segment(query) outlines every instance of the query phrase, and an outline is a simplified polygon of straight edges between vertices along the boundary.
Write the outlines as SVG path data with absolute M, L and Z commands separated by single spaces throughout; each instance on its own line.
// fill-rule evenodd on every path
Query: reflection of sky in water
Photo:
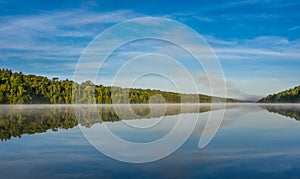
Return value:
M 300 123 L 294 119 L 274 113 L 270 113 L 263 109 L 255 106 L 245 106 L 227 110 L 221 128 L 211 143 L 205 149 L 198 149 L 198 144 L 201 132 L 205 123 L 206 113 L 202 113 L 201 116 L 204 120 L 199 120 L 196 128 L 192 136 L 181 148 L 171 155 L 159 161 L 143 164 L 131 164 L 119 162 L 111 159 L 98 152 L 86 142 L 78 127 L 66 130 L 64 129 L 57 132 L 49 131 L 45 133 L 30 135 L 24 135 L 20 138 L 15 138 L 0 143 L 0 171 L 2 177 L 93 177 L 97 176 L 106 177 L 143 177 L 147 178 L 160 177 L 191 177 L 195 176 L 218 177 L 269 177 L 298 176 L 300 173 L 300 151 L 298 150 L 300 146 Z M 162 136 L 169 130 L 168 126 L 172 124 L 174 116 L 168 116 L 158 129 L 150 129 L 141 135 L 133 135 L 130 128 L 119 122 L 109 123 L 109 126 L 119 135 L 127 139 L 141 142 L 143 138 L 152 139 Z M 187 118 L 192 114 L 181 114 Z

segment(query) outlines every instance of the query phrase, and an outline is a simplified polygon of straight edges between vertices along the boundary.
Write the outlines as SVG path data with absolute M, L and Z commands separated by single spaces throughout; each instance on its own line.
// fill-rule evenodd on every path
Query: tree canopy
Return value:
M 263 103 L 300 103 L 300 86 L 296 86 L 296 87 L 280 92 L 275 94 L 271 94 L 266 97 L 259 100 L 258 102 Z
M 171 103 L 208 103 L 212 102 L 212 97 L 210 96 L 199 94 L 183 94 L 179 93 L 148 89 L 138 89 L 107 86 L 93 84 L 91 81 L 86 81 L 80 84 L 70 80 L 59 80 L 58 76 L 50 80 L 46 77 L 33 75 L 26 75 L 21 72 L 13 72 L 7 69 L 0 69 L 0 104 L 64 104 L 79 103 L 86 104 L 97 103 L 101 104 L 122 103 L 132 103 L 134 104 L 149 103 L 150 100 L 153 103 L 164 103 L 162 102 Z M 213 98 L 220 102 L 236 102 L 236 100 L 217 97 Z

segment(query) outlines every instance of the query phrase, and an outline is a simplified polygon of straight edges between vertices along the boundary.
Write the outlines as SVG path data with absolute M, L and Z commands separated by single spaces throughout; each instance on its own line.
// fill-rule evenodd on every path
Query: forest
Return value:
M 259 100 L 258 102 L 263 103 L 300 103 L 300 86 L 296 86 L 296 87 L 280 92 L 275 94 L 271 94 L 266 97 Z
M 115 103 L 119 104 L 124 103 L 139 104 L 152 102 L 153 103 L 206 103 L 215 102 L 237 102 L 237 100 L 225 98 L 215 97 L 199 94 L 185 94 L 149 89 L 142 89 L 126 88 L 107 86 L 93 84 L 91 81 L 85 81 L 80 84 L 76 82 L 67 79 L 65 80 L 61 80 L 57 77 L 50 79 L 46 77 L 34 75 L 30 74 L 26 75 L 21 72 L 13 72 L 8 69 L 0 69 L 0 104 L 69 104 L 73 103 L 80 104 L 90 104 L 94 103 L 103 104 L 108 104 Z

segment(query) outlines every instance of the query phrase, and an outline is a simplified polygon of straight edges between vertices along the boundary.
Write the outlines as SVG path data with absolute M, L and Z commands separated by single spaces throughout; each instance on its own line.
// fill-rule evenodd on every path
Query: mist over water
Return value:
M 0 171 L 3 177 L 43 177 L 47 176 L 56 177 L 114 177 L 121 176 L 133 177 L 138 175 L 146 178 L 171 177 L 193 177 L 197 176 L 208 177 L 275 177 L 295 177 L 299 175 L 299 154 L 300 122 L 300 104 L 227 104 L 224 117 L 219 130 L 211 142 L 203 149 L 198 149 L 198 143 L 210 113 L 219 111 L 218 104 L 168 104 L 148 105 L 130 105 L 135 115 L 125 110 L 129 105 L 98 105 L 96 107 L 102 120 L 90 120 L 89 108 L 93 107 L 92 105 L 0 105 L 0 134 L 2 142 L 0 142 Z M 160 160 L 144 164 L 132 164 L 117 161 L 106 156 L 94 149 L 86 140 L 79 129 L 79 125 L 85 128 L 91 133 L 100 134 L 99 127 L 105 123 L 113 133 L 128 141 L 141 143 L 155 141 L 168 133 L 176 123 L 177 116 L 182 117 L 186 124 L 190 123 L 195 116 L 199 116 L 196 127 L 185 144 L 170 155 Z M 142 152 L 138 148 L 134 151 L 123 151 L 121 147 L 117 147 L 112 150 L 133 154 Z M 82 110 L 82 120 L 77 120 L 73 110 Z M 138 128 L 141 126 L 149 126 L 144 129 Z M 106 143 L 111 142 L 103 138 Z M 10 172 L 13 168 L 15 172 Z

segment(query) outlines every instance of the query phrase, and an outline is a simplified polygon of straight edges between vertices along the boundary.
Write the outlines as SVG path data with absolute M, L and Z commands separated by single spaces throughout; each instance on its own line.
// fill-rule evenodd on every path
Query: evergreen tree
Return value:
M 158 90 L 142 89 L 132 89 L 99 85 L 95 85 L 91 81 L 87 81 L 80 84 L 69 80 L 61 80 L 57 77 L 51 79 L 51 80 L 45 77 L 33 75 L 25 75 L 20 72 L 18 73 L 14 73 L 10 70 L 6 69 L 0 69 L 0 104 L 26 104 L 43 103 L 60 104 L 81 103 L 85 104 L 98 103 L 108 104 L 115 103 L 133 103 L 137 104 L 142 103 L 148 103 L 152 96 L 161 95 L 167 103 L 176 103 L 187 102 L 192 103 L 207 102 L 211 102 L 211 97 L 209 96 L 199 94 L 183 94 L 171 92 L 167 92 Z M 237 101 L 232 99 L 216 98 L 220 101 L 224 101 L 227 100 L 231 102 L 235 102 Z M 160 99 L 153 98 L 152 102 L 159 103 L 164 102 Z M 299 88 L 298 91 L 294 91 L 291 95 L 297 95 L 299 100 Z M 285 96 L 287 98 L 281 98 L 277 100 L 295 98 L 292 96 Z

